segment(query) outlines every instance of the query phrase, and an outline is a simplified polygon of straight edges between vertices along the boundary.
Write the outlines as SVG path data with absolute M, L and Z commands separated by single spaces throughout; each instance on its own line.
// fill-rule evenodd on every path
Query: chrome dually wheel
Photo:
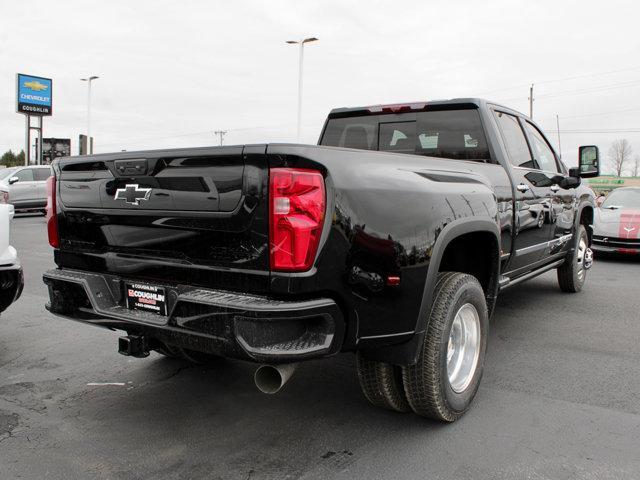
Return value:
M 585 262 L 586 255 L 587 253 L 588 247 L 587 243 L 584 238 L 580 238 L 576 254 L 577 270 L 577 274 L 579 281 L 583 281 L 584 279 L 586 267 Z
M 427 417 L 447 422 L 453 422 L 466 412 L 477 392 L 481 378 L 486 350 L 488 325 L 488 312 L 484 291 L 477 278 L 461 272 L 439 272 L 434 293 L 434 299 L 427 321 L 428 328 L 425 333 L 416 364 L 402 366 L 402 378 L 407 401 L 415 413 Z
M 480 354 L 481 345 L 480 320 L 478 312 L 473 304 L 465 303 L 457 312 L 451 327 L 447 349 L 447 372 L 450 385 L 454 392 L 460 393 L 466 390 L 474 376 L 477 367 Z
M 589 239 L 587 231 L 584 225 L 579 225 L 574 235 L 573 250 L 568 253 L 563 264 L 557 269 L 559 285 L 562 291 L 575 293 L 581 290 L 586 280 L 587 274 L 593 263 L 593 254 L 589 246 Z

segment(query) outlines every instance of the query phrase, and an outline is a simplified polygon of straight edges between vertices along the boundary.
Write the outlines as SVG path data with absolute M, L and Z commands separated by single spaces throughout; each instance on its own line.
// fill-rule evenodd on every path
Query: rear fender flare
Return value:
M 593 222 L 595 222 L 595 205 L 588 201 L 582 201 L 579 205 L 577 209 L 576 216 L 574 223 L 573 235 L 578 229 L 581 224 L 582 214 L 586 208 L 591 208 L 592 214 L 592 224 L 589 225 L 585 224 L 586 229 L 588 234 L 589 244 L 591 244 L 592 240 L 593 226 Z
M 365 351 L 367 358 L 383 362 L 399 365 L 412 365 L 416 363 L 428 324 L 428 314 L 431 308 L 438 274 L 443 255 L 450 242 L 462 235 L 475 232 L 489 232 L 496 236 L 496 244 L 500 246 L 500 231 L 496 220 L 488 217 L 461 218 L 450 223 L 444 228 L 435 241 L 427 271 L 420 309 L 416 322 L 416 326 L 412 338 L 404 343 L 369 349 Z M 499 272 L 499 255 L 497 255 L 497 264 L 494 270 L 494 282 L 496 286 L 496 292 L 491 293 L 492 297 L 496 295 Z
M 420 308 L 415 331 L 417 335 L 423 335 L 427 328 L 428 314 L 432 305 L 438 273 L 443 255 L 447 247 L 451 241 L 465 234 L 476 232 L 491 232 L 496 238 L 496 244 L 500 246 L 500 231 L 498 225 L 495 220 L 489 217 L 483 218 L 476 217 L 459 219 L 449 224 L 445 227 L 437 238 L 433 250 L 428 269 Z M 494 271 L 496 285 L 499 272 L 499 268 L 495 268 Z M 499 255 L 497 257 L 499 263 Z

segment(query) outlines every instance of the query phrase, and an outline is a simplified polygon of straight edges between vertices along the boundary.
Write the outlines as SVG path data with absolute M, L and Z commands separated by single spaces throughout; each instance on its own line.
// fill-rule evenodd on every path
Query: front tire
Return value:
M 564 263 L 557 269 L 558 282 L 561 290 L 565 292 L 574 293 L 581 291 L 586 280 L 587 272 L 591 265 L 593 255 L 589 247 L 588 235 L 584 225 L 580 225 L 576 232 L 573 251 L 566 259 Z
M 402 367 L 404 388 L 408 402 L 415 413 L 425 417 L 446 422 L 453 422 L 466 412 L 475 396 L 481 380 L 486 349 L 488 325 L 488 312 L 483 290 L 477 279 L 471 275 L 455 272 L 443 272 L 438 275 L 433 305 L 429 314 L 428 325 L 416 365 Z

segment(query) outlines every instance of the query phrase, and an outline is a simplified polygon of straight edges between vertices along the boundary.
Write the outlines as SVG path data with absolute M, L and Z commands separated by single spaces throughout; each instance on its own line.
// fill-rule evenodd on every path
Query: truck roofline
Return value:
M 374 115 L 382 113 L 398 113 L 422 111 L 432 109 L 442 109 L 453 108 L 463 106 L 467 108 L 469 107 L 482 108 L 488 106 L 496 107 L 509 113 L 520 115 L 524 114 L 506 106 L 481 98 L 467 97 L 469 98 L 460 98 L 406 102 L 401 102 L 393 104 L 382 104 L 354 107 L 345 107 L 335 108 L 330 111 L 328 118 L 334 118 L 352 116 L 355 114 Z

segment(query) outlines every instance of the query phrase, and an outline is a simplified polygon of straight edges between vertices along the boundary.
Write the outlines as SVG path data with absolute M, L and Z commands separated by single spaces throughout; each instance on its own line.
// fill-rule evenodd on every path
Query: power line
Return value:
M 631 71 L 640 70 L 640 64 L 639 66 L 629 67 L 624 69 L 605 71 L 573 76 L 539 81 L 535 81 L 536 84 L 540 84 L 555 83 L 565 81 L 587 78 Z M 484 95 L 493 93 L 506 91 L 525 88 L 529 86 L 530 84 L 523 83 L 518 85 L 514 85 L 510 87 L 505 87 L 488 91 L 482 92 L 476 95 Z
M 590 93 L 621 88 L 626 88 L 631 87 L 640 86 L 640 80 L 632 80 L 634 81 L 623 82 L 612 84 L 586 88 L 582 89 L 577 89 L 567 90 L 559 92 L 547 94 L 540 95 L 535 98 L 553 98 L 561 96 L 574 95 L 579 94 Z
M 587 114 L 573 115 L 562 115 L 563 120 L 566 119 L 581 118 L 586 117 L 601 116 L 613 114 L 624 113 L 631 112 L 640 111 L 640 108 L 629 108 L 631 109 L 614 110 L 616 111 L 599 112 Z M 542 119 L 538 119 L 538 121 L 543 120 L 550 120 L 556 117 L 543 117 Z
M 101 144 L 101 147 L 116 145 L 119 146 L 125 143 L 137 143 L 145 141 L 153 140 L 157 140 L 169 138 L 175 138 L 192 136 L 203 135 L 210 135 L 212 131 L 208 130 L 207 131 L 168 135 L 152 137 L 141 138 L 131 139 L 124 139 L 118 142 L 103 144 Z
M 595 76 L 601 76 L 609 74 L 621 73 L 640 69 L 640 66 L 633 66 L 635 67 L 630 67 L 623 69 L 607 71 L 581 75 L 556 79 L 546 80 L 540 81 L 536 81 L 537 84 L 552 83 L 577 79 L 594 77 Z
M 560 134 L 569 133 L 567 134 L 576 133 L 581 133 L 585 134 L 589 133 L 598 134 L 624 133 L 640 133 L 640 128 L 624 128 L 620 129 L 568 129 L 560 130 Z M 544 128 L 548 131 L 551 131 L 552 129 Z
M 203 135 L 211 135 L 211 130 L 194 132 L 179 134 L 169 134 L 161 136 L 141 138 L 133 138 L 127 139 L 117 142 L 101 144 L 102 147 L 109 146 L 119 146 L 128 143 L 138 143 L 146 141 L 167 139 Z M 272 129 L 292 127 L 292 124 L 287 124 L 285 125 L 277 125 L 259 126 L 228 129 L 223 132 L 227 133 L 265 129 Z M 220 133 L 214 132 L 216 134 Z
M 534 100 L 554 98 L 573 95 L 578 95 L 588 93 L 595 93 L 622 88 L 636 87 L 640 86 L 640 80 L 633 80 L 633 81 L 617 83 L 616 84 L 602 85 L 596 87 L 592 87 L 584 89 L 579 89 L 567 90 L 559 92 L 540 95 L 536 96 Z M 524 100 L 524 96 L 518 96 L 505 99 L 498 98 L 499 101 L 504 103 L 519 100 Z M 531 103 L 531 86 L 530 88 L 530 96 L 526 98 Z M 531 104 L 530 109 L 531 111 Z

